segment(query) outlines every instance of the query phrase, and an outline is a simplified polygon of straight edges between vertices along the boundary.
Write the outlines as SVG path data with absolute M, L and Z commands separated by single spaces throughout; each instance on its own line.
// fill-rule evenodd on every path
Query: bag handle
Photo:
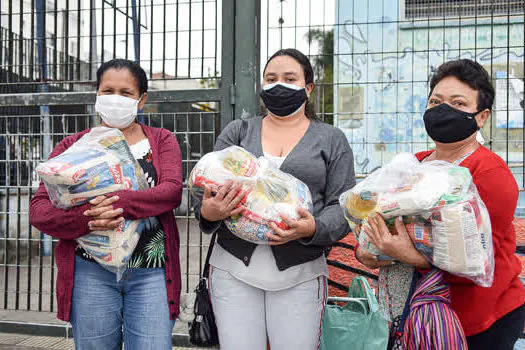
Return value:
M 348 293 L 349 298 L 364 298 L 368 303 L 369 308 L 371 312 L 377 312 L 379 308 L 379 305 L 376 297 L 369 284 L 367 279 L 363 276 L 358 276 L 352 280 L 349 290 L 349 295 Z
M 361 307 L 364 314 L 368 314 L 368 309 L 366 304 L 367 300 L 362 298 L 358 298 L 338 297 L 328 297 L 327 299 L 327 303 L 332 302 L 342 302 L 346 303 L 344 307 L 348 307 L 346 306 L 350 303 L 354 303 L 357 304 Z

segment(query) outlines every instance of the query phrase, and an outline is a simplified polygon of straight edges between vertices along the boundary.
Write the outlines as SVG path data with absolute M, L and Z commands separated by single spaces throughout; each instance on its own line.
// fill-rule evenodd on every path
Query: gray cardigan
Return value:
M 278 268 L 282 270 L 317 258 L 323 254 L 325 247 L 329 246 L 346 235 L 350 230 L 339 204 L 338 200 L 341 193 L 355 186 L 355 179 L 353 153 L 345 136 L 342 131 L 332 126 L 319 121 L 312 120 L 304 136 L 285 159 L 280 169 L 294 176 L 304 182 L 310 190 L 313 202 L 313 214 L 316 224 L 316 232 L 312 238 L 289 242 L 285 245 L 271 246 Z M 239 145 L 258 157 L 263 156 L 261 139 L 262 117 L 255 117 L 248 120 L 245 136 L 241 137 L 242 120 L 236 120 L 227 125 L 218 138 L 214 150 L 218 151 L 233 145 Z M 210 222 L 200 217 L 200 203 L 196 202 L 195 207 L 196 216 L 200 219 L 200 225 L 203 232 L 208 233 L 218 232 L 218 243 L 225 249 L 248 265 L 256 244 L 243 240 L 231 234 L 222 222 Z

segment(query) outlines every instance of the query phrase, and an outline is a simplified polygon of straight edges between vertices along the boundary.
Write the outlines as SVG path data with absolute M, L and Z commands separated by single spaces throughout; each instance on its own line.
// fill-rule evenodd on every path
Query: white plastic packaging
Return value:
M 86 134 L 60 155 L 40 164 L 36 169 L 44 183 L 52 203 L 58 208 L 65 209 L 84 204 L 95 197 L 122 190 L 136 190 L 148 188 L 147 182 L 140 166 L 133 156 L 124 136 L 118 129 L 102 127 L 96 127 Z M 77 239 L 80 246 L 86 250 L 100 265 L 117 274 L 117 279 L 120 280 L 128 262 L 137 244 L 144 226 L 144 220 L 125 220 L 117 229 L 110 231 L 94 231 Z
M 494 267 L 494 258 L 490 218 L 487 210 L 478 193 L 468 169 L 445 162 L 435 161 L 420 163 L 413 155 L 405 153 L 397 156 L 388 164 L 372 174 L 350 190 L 340 196 L 341 207 L 361 246 L 382 259 L 390 259 L 378 250 L 369 240 L 362 225 L 368 225 L 367 218 L 373 212 L 381 214 L 391 231 L 395 233 L 394 222 L 395 218 L 402 216 L 410 236 L 415 246 L 434 266 L 458 276 L 469 278 L 479 285 L 486 287 L 492 286 Z
M 279 215 L 284 214 L 293 219 L 298 219 L 297 209 L 301 207 L 312 212 L 313 206 L 310 191 L 304 183 L 294 177 L 275 168 L 263 157 L 257 158 L 249 152 L 238 146 L 232 146 L 223 150 L 206 154 L 195 166 L 190 176 L 189 184 L 192 195 L 202 201 L 204 185 L 209 185 L 215 193 L 229 180 L 242 185 L 242 189 L 248 192 L 239 205 L 246 207 L 240 215 L 224 220 L 227 227 L 235 235 L 248 241 L 259 244 L 268 244 L 268 239 L 267 233 L 274 233 L 269 225 L 272 221 L 279 227 L 284 229 L 288 228 Z

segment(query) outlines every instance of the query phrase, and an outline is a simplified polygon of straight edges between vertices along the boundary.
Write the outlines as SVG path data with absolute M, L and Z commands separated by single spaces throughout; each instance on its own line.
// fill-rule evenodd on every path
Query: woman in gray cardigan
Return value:
M 211 256 L 210 291 L 222 350 L 265 350 L 268 340 L 272 350 L 316 350 L 319 344 L 321 320 L 326 300 L 328 270 L 324 253 L 333 243 L 346 235 L 350 230 L 339 207 L 338 199 L 341 193 L 355 185 L 353 154 L 344 134 L 339 130 L 318 120 L 308 99 L 314 87 L 312 67 L 307 57 L 296 49 L 285 49 L 277 52 L 269 59 L 264 70 L 264 84 L 261 96 L 268 110 L 267 116 L 250 118 L 244 128 L 241 119 L 230 123 L 218 138 L 214 151 L 238 144 L 256 156 L 265 156 L 277 167 L 303 181 L 310 189 L 313 201 L 313 215 L 305 210 L 298 210 L 299 220 L 282 217 L 291 229 L 285 230 L 273 226 L 270 245 L 257 245 L 236 237 L 227 230 L 222 220 L 238 212 L 235 208 L 242 196 L 239 185 L 229 183 L 214 195 L 207 187 L 202 201 L 195 206 L 202 231 L 206 233 L 218 232 L 218 239 Z

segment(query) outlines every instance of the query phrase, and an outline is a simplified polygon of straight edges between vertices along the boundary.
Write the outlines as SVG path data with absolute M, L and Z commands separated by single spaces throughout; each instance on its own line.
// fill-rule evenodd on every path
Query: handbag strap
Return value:
M 410 312 L 411 300 L 413 296 L 419 280 L 421 277 L 421 273 L 416 269 L 414 269 L 414 271 L 408 296 L 404 306 L 403 312 L 400 318 L 400 320 L 396 331 L 400 333 L 402 333 L 403 332 L 405 323 L 408 317 Z
M 248 126 L 248 121 L 243 119 L 242 119 L 241 123 L 241 127 L 238 136 L 238 140 L 237 145 L 240 146 L 242 140 L 246 137 Z
M 211 239 L 206 258 L 205 263 L 203 269 L 202 277 L 207 279 L 209 276 L 209 262 L 214 245 L 216 240 L 217 232 L 214 232 Z

